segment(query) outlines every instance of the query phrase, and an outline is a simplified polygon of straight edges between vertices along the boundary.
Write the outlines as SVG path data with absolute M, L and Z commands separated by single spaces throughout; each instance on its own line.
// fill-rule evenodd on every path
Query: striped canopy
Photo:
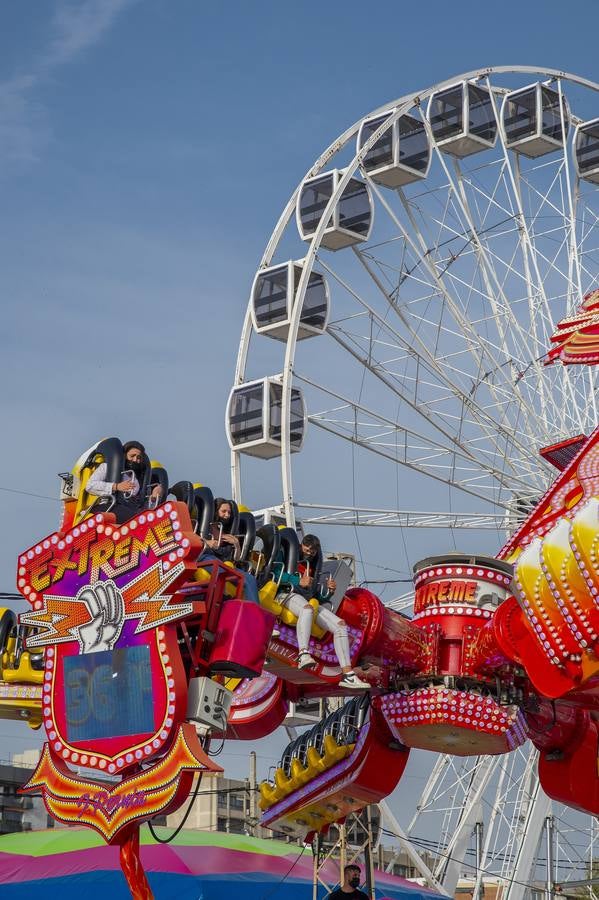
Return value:
M 146 827 L 141 830 L 141 857 L 157 900 L 220 900 L 232 898 L 243 900 L 312 900 L 312 859 L 310 850 L 275 840 L 265 840 L 237 835 L 183 830 L 170 845 L 156 844 Z M 91 829 L 57 828 L 44 831 L 13 834 L 0 837 L 0 894 L 3 900 L 39 897 L 67 900 L 130 900 L 130 894 L 120 868 L 118 847 L 107 846 Z M 438 895 L 404 879 L 376 872 L 377 900 L 434 900 Z M 334 885 L 337 870 L 332 866 L 327 876 Z M 171 834 L 170 829 L 157 829 L 161 837 Z M 318 898 L 327 896 L 322 887 Z

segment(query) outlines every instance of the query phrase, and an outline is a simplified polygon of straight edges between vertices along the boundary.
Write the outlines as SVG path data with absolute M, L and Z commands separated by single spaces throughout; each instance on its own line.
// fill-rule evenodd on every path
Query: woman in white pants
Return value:
M 283 573 L 280 584 L 287 584 L 292 588 L 287 596 L 279 598 L 281 603 L 297 617 L 296 631 L 299 649 L 298 668 L 307 669 L 316 666 L 316 661 L 308 650 L 313 620 L 320 628 L 332 633 L 335 652 L 343 674 L 338 686 L 353 690 L 368 690 L 370 685 L 358 677 L 352 669 L 347 625 L 344 621 L 324 605 L 335 592 L 336 584 L 332 578 L 328 579 L 326 592 L 318 593 L 313 575 L 314 567 L 320 551 L 320 541 L 315 535 L 305 535 L 301 545 L 301 556 L 296 574 Z M 320 605 L 315 618 L 313 607 L 307 602 L 312 596 L 319 600 Z

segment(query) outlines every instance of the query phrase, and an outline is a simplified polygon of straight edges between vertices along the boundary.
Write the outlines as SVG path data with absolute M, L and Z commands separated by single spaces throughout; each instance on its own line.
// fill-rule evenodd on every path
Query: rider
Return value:
M 333 613 L 330 608 L 330 600 L 336 589 L 336 583 L 333 578 L 328 577 L 326 588 L 320 591 L 315 580 L 315 568 L 318 558 L 322 554 L 319 538 L 308 533 L 301 542 L 301 553 L 297 573 L 282 573 L 279 584 L 290 586 L 288 595 L 279 595 L 278 600 L 297 617 L 296 631 L 299 649 L 298 669 L 310 669 L 318 663 L 308 650 L 313 620 L 320 627 L 332 633 L 335 651 L 343 674 L 339 686 L 353 690 L 368 690 L 370 685 L 358 677 L 352 669 L 347 626 L 343 620 Z M 319 608 L 315 616 L 313 608 L 307 601 L 314 597 L 319 601 Z
M 215 519 L 212 525 L 212 537 L 205 540 L 206 551 L 201 555 L 200 562 L 210 559 L 217 559 L 223 562 L 231 562 L 235 564 L 240 557 L 241 551 L 239 539 L 231 533 L 233 521 L 233 508 L 231 502 L 223 498 L 215 498 Z M 244 598 L 250 602 L 259 604 L 258 589 L 256 579 L 251 573 L 242 571 L 244 582 Z
M 102 498 L 109 498 L 114 497 L 114 504 L 111 510 L 115 514 L 118 523 L 122 524 L 132 517 L 145 506 L 145 499 L 140 492 L 140 483 L 143 479 L 145 449 L 143 444 L 135 440 L 126 442 L 123 446 L 124 470 L 121 482 L 106 482 L 107 466 L 106 462 L 100 463 L 88 480 L 85 489 L 88 494 Z M 163 497 L 161 485 L 155 485 L 151 492 L 151 498 L 159 500 Z

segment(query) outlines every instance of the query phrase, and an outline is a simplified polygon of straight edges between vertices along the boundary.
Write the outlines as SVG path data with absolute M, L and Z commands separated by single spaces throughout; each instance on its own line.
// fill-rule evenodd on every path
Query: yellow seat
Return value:
M 277 799 L 277 789 L 270 781 L 262 781 L 259 786 L 260 796 L 259 805 L 260 809 L 265 810 L 275 803 Z
M 274 780 L 275 784 L 282 796 L 288 793 L 292 790 L 292 779 L 286 775 L 283 769 L 280 767 L 275 770 Z
M 332 735 L 325 735 L 323 742 L 323 761 L 327 769 L 348 756 L 354 748 L 355 744 L 345 745 L 340 745 Z
M 200 583 L 208 581 L 210 578 L 210 574 L 207 569 L 201 568 L 197 568 L 193 574 L 192 579 Z
M 204 583 L 210 580 L 211 574 L 209 570 L 208 570 L 199 566 L 193 574 L 192 579 L 199 583 Z M 224 593 L 226 597 L 234 597 L 236 594 L 236 589 L 234 585 L 230 583 L 226 583 Z M 231 562 L 228 561 L 223 564 L 233 569 L 235 568 Z
M 18 668 L 13 668 L 9 666 L 5 666 L 3 657 L 3 662 L 2 679 L 9 683 L 19 683 L 42 684 L 44 680 L 44 671 L 33 669 L 31 664 L 29 651 L 23 651 L 20 656 Z
M 278 586 L 275 581 L 269 581 L 263 586 L 259 592 L 260 605 L 268 611 L 274 614 L 281 622 L 292 627 L 296 625 L 298 617 L 277 600 Z M 327 634 L 326 630 L 316 625 L 313 619 L 311 632 L 312 636 L 320 640 Z M 308 602 L 314 611 L 314 618 L 319 610 L 319 601 L 312 597 Z
M 311 779 L 322 773 L 326 768 L 325 762 L 318 752 L 315 747 L 309 747 L 307 750 L 307 761 L 308 765 L 307 767 L 310 774 L 310 779 Z
M 291 761 L 291 776 L 293 783 L 293 790 L 297 789 L 307 783 L 310 779 L 310 773 L 308 768 L 303 766 L 299 759 L 293 758 Z
M 291 777 L 287 776 L 281 766 L 275 771 L 274 783 L 267 781 L 262 782 L 259 787 L 260 793 L 259 807 L 263 810 L 268 808 L 292 792 L 299 789 L 324 772 L 351 754 L 355 747 L 355 743 L 340 746 L 332 735 L 326 735 L 323 742 L 324 753 L 322 758 L 314 747 L 308 747 L 307 752 L 307 765 L 303 766 L 297 757 L 291 760 Z
M 92 467 L 86 467 L 79 470 L 73 469 L 73 474 L 79 477 L 80 488 L 78 496 L 75 501 L 68 501 L 76 503 L 73 519 L 73 525 L 77 525 L 94 514 L 94 507 L 100 498 L 94 495 L 87 493 L 86 488 L 87 483 L 100 462 L 104 461 L 104 457 L 100 455 L 98 458 L 100 461 Z
M 19 657 L 18 667 L 15 667 L 15 657 L 18 649 L 16 637 L 12 634 L 7 639 L 4 650 L 0 649 L 0 659 L 2 670 L 2 680 L 8 683 L 17 683 L 42 684 L 44 680 L 44 671 L 35 669 L 31 666 L 31 655 L 29 651 L 23 650 Z

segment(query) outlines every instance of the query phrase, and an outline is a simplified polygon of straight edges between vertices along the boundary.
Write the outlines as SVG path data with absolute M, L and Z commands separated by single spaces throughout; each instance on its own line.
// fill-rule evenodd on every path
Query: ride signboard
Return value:
M 29 628 L 28 649 L 45 648 L 42 714 L 48 740 L 34 776 L 22 790 L 41 790 L 48 811 L 60 821 L 85 823 L 100 832 L 107 841 L 113 841 L 125 826 L 176 808 L 188 794 L 194 770 L 220 770 L 203 751 L 193 726 L 185 722 L 188 686 L 176 634 L 176 622 L 205 610 L 199 593 L 178 593 L 191 578 L 202 543 L 193 531 L 188 511 L 183 503 L 169 502 L 155 510 L 141 513 L 124 525 L 117 525 L 110 514 L 93 516 L 65 533 L 51 534 L 19 557 L 17 585 L 33 609 L 19 618 Z M 89 780 L 80 769 L 95 771 L 103 780 Z

